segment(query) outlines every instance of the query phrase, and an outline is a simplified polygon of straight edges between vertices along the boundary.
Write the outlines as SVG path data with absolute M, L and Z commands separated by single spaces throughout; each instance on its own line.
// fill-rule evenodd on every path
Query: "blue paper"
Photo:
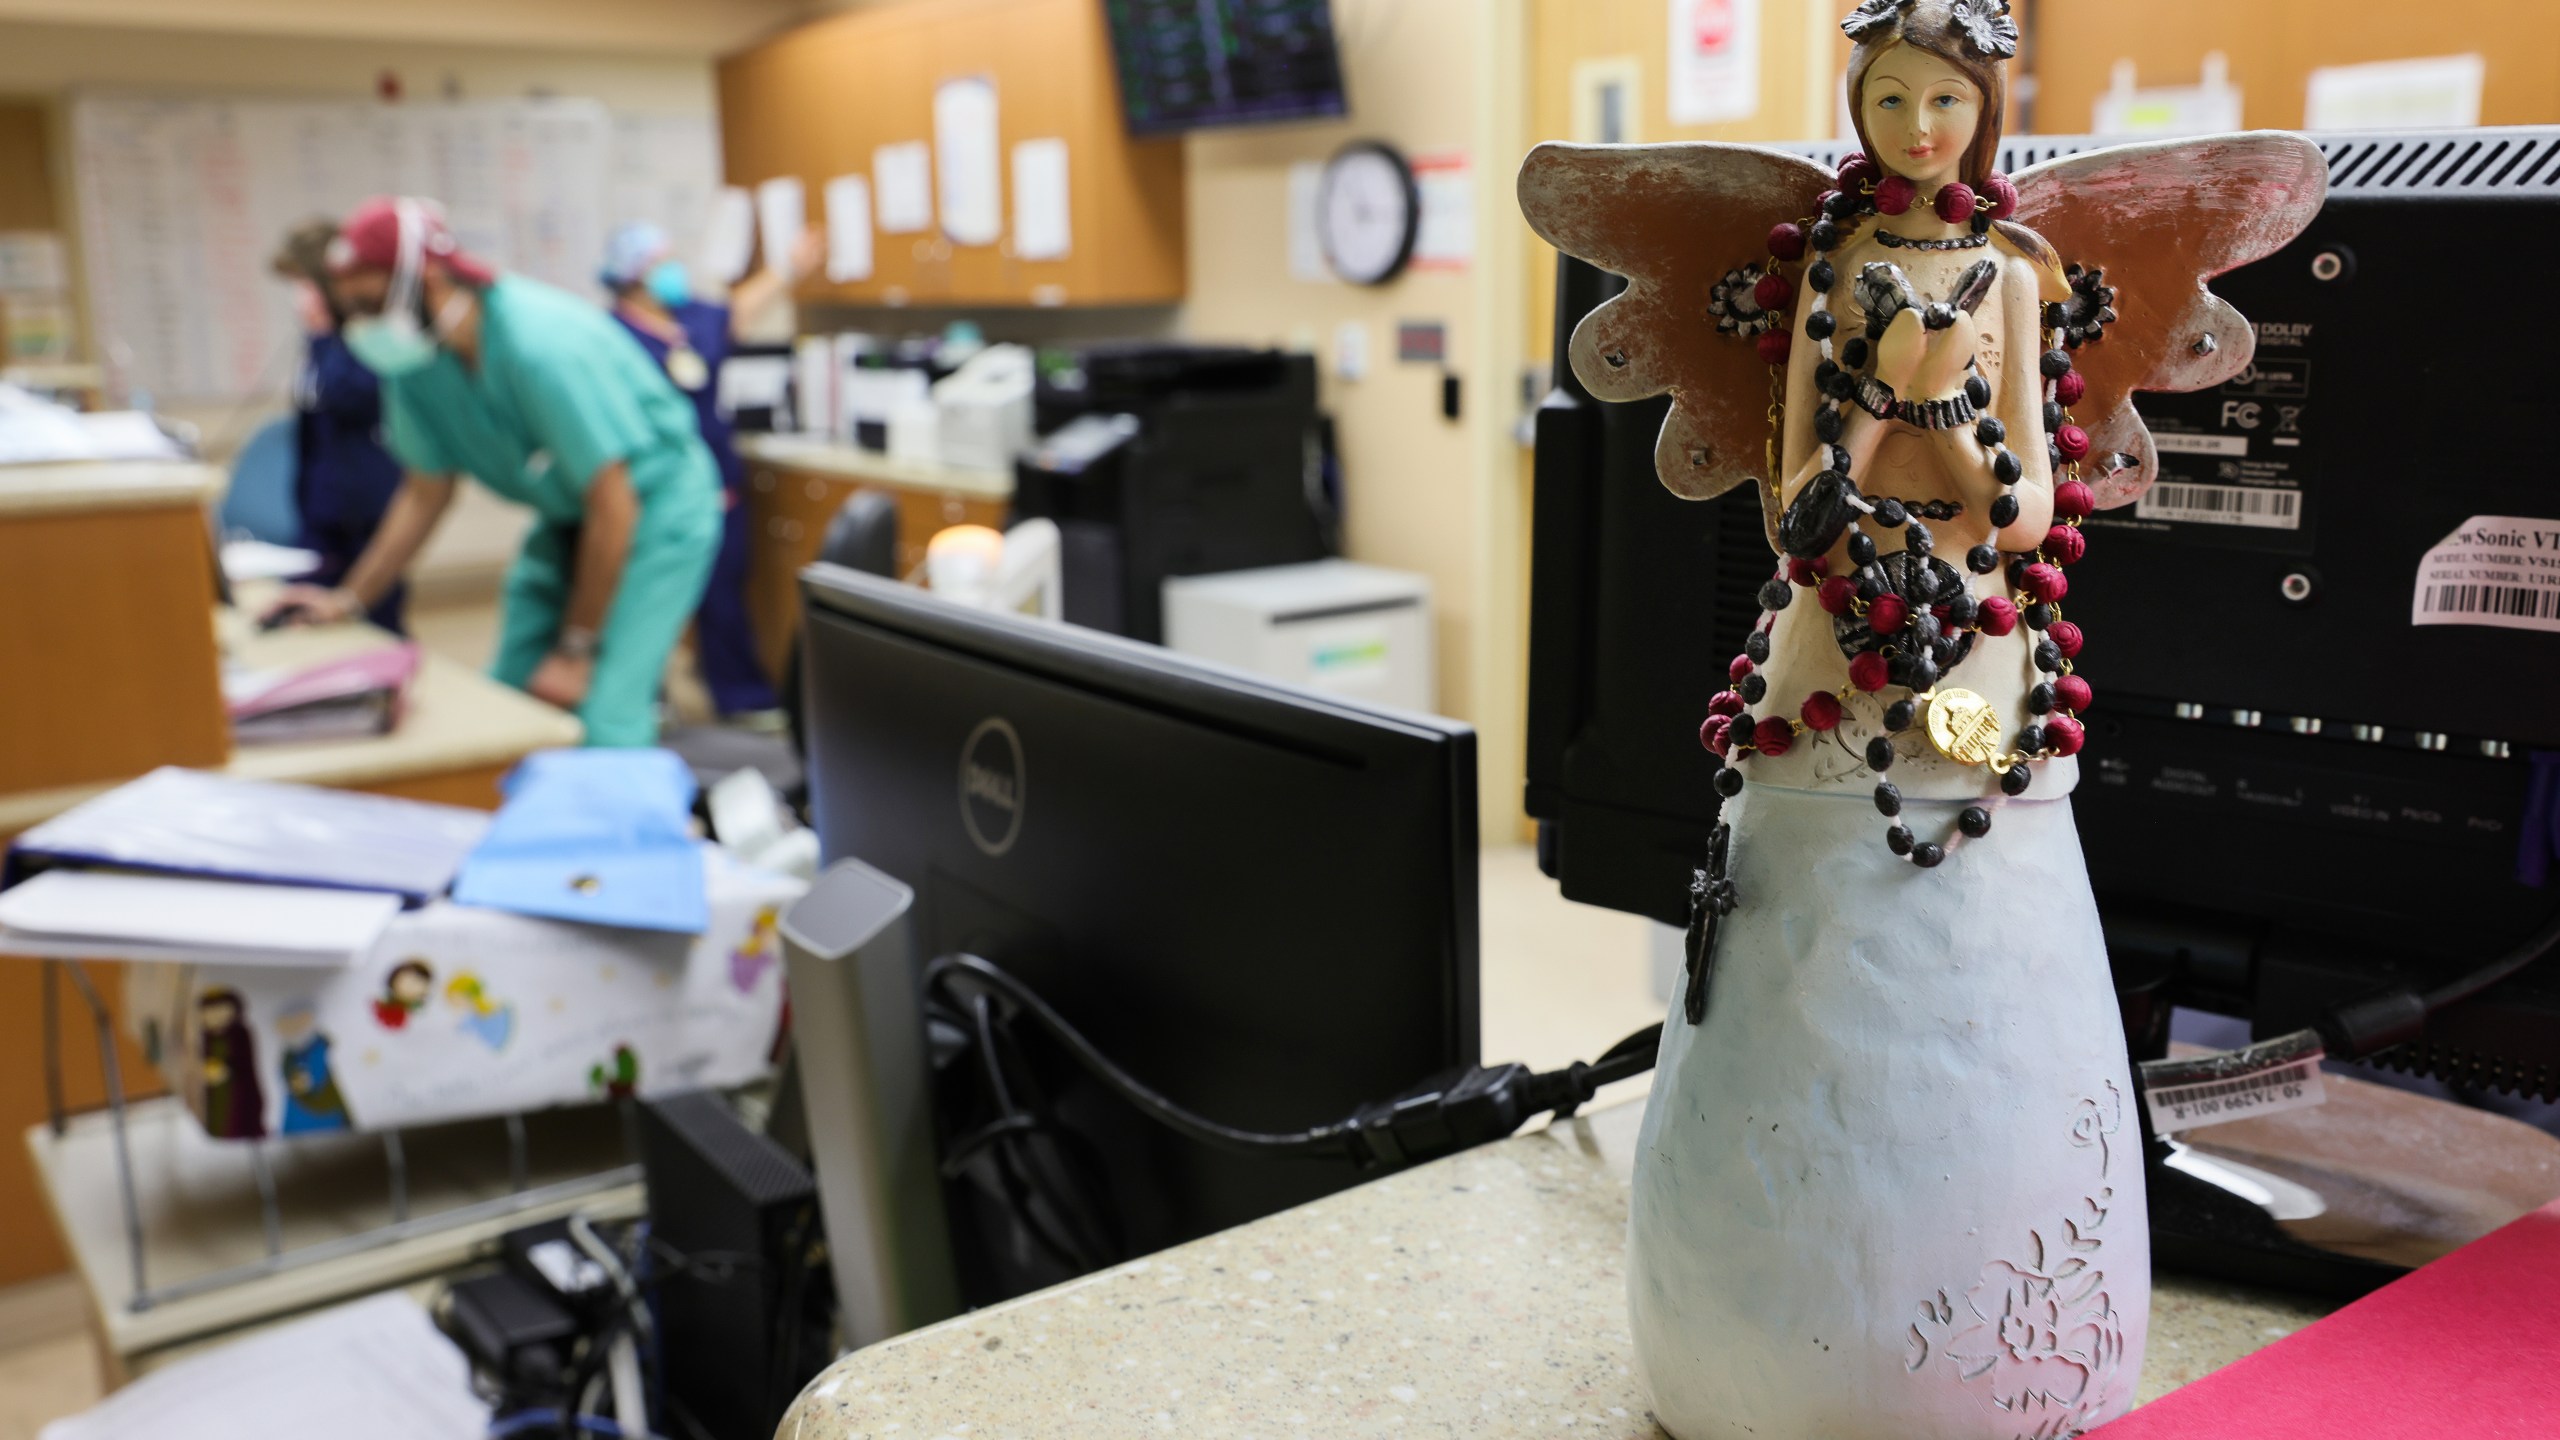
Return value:
M 543 752 L 527 758 L 506 780 L 506 799 L 480 845 L 464 860 L 452 892 L 456 903 L 607 926 L 700 934 L 710 921 L 701 848 L 688 827 L 696 783 L 680 758 L 663 749 L 594 748 Z

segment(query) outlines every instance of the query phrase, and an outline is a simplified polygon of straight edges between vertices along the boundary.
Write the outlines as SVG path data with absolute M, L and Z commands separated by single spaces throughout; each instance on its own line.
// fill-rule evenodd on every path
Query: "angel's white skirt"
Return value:
M 2129 1407 L 2144 1346 L 2149 1300 L 2149 1251 L 2136 1102 L 2103 942 L 2067 798 L 2018 799 L 1997 807 L 1992 832 L 1926 871 L 1890 854 L 1867 796 L 1753 786 L 1727 805 L 1739 909 L 1722 923 L 1702 1024 L 1690 1026 L 1675 992 L 1635 1163 L 1629 1261 L 1632 1336 L 1658 1421 L 1680 1440 L 2046 1440 L 2080 1433 Z M 1908 801 L 1904 819 L 1923 840 L 1952 834 L 1957 804 Z

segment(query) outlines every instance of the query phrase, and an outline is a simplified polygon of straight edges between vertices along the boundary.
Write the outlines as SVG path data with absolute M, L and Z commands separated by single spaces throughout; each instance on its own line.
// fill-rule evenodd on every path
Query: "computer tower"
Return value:
M 1312 358 L 1275 351 L 1179 345 L 1136 345 L 1091 348 L 1045 368 L 1034 403 L 1041 441 L 1017 461 L 1013 518 L 1051 518 L 1062 529 L 1066 620 L 1153 643 L 1163 640 L 1162 584 L 1167 578 L 1311 561 L 1327 555 L 1326 451 Z
M 832 1353 L 816 1184 L 806 1168 L 775 1142 L 747 1127 L 718 1093 L 695 1090 L 642 1104 L 637 1124 L 653 1247 L 685 1258 L 658 1282 L 659 1349 L 667 1395 L 696 1433 L 719 1440 L 772 1435 L 791 1399 Z

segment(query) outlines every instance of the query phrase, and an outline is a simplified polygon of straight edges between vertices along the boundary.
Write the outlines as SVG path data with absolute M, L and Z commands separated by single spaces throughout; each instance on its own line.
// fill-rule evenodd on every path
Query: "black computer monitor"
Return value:
M 2445 234 L 2518 233 L 2560 223 L 2560 127 L 2317 136 L 2332 169 L 2328 204 L 2292 245 L 2213 282 L 2259 329 L 2254 365 L 2210 392 L 2135 396 L 2159 441 L 2161 480 L 2145 503 L 2091 517 L 2089 560 L 2073 570 L 2069 610 L 2089 635 L 2085 666 L 2098 694 L 2074 808 L 2138 1056 L 2159 1053 L 2171 1004 L 2246 1018 L 2262 1038 L 2302 1028 L 2324 1009 L 2394 984 L 2436 985 L 2482 965 L 2560 914 L 2560 890 L 2531 878 L 2553 849 L 2550 751 L 2560 750 L 2560 633 L 2550 624 L 2412 624 L 2425 553 L 2478 517 L 2560 517 L 2534 464 L 2548 415 L 2531 378 L 2543 364 L 2527 331 L 2494 325 L 2413 341 L 2394 298 L 2431 283 Z M 1568 259 L 1559 272 L 1556 385 L 1537 420 L 1527 809 L 1539 821 L 1542 860 L 1568 897 L 1679 922 L 1719 804 L 1696 728 L 1757 608 L 1771 560 L 1753 487 L 1690 504 L 1654 479 L 1653 448 L 1667 402 L 1600 404 L 1561 362 L 1572 325 L 1623 283 Z M 2548 961 L 2430 1019 L 2423 1036 L 2376 1061 L 2466 1086 L 2560 1098 L 2560 960 Z M 2004 170 L 2105 142 L 2020 136 L 2003 147 Z M 1788 146 L 1829 165 L 1841 145 Z
M 821 565 L 803 573 L 811 811 L 829 861 L 855 856 L 914 889 L 914 962 L 963 951 L 990 959 L 1028 984 L 1132 1075 L 1190 1110 L 1244 1129 L 1303 1130 L 1478 1058 L 1476 757 L 1473 731 L 1452 721 L 1349 703 L 1094 631 L 962 608 L 919 590 Z M 1147 1121 L 1062 1064 L 1041 1075 L 1062 1121 L 1096 1156 L 1127 1254 L 1145 1253 L 1342 1189 L 1361 1175 L 1341 1162 L 1241 1157 L 1207 1150 Z M 981 1305 L 1064 1277 L 1060 1266 L 1020 1246 L 1002 1207 L 965 1180 L 945 1188 L 962 1301 Z

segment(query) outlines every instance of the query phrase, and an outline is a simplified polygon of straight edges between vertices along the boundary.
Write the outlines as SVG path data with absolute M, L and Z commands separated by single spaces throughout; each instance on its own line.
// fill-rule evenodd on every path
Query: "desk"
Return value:
M 899 514 L 898 574 L 907 575 L 921 566 L 926 542 L 942 528 L 963 522 L 1003 528 L 1013 491 L 1012 474 L 966 470 L 893 458 L 854 446 L 808 436 L 741 435 L 736 445 L 750 472 L 746 495 L 751 539 L 746 584 L 750 621 L 767 674 L 782 676 L 800 623 L 797 572 L 817 558 L 830 519 L 858 489 L 877 489 L 895 501 Z
M 516 761 L 535 750 L 577 745 L 583 735 L 578 719 L 462 665 L 431 653 L 423 655 L 401 724 L 388 735 L 348 740 L 313 740 L 237 747 L 220 771 L 245 778 L 314 784 L 488 808 L 498 803 L 497 782 Z M 261 633 L 249 619 L 244 610 L 218 614 L 215 624 L 229 658 L 252 669 L 290 669 L 395 642 L 393 636 L 362 623 Z M 16 833 L 111 788 L 107 782 L 0 795 L 0 839 Z
M 1436 1162 L 1080 1280 L 888 1341 L 840 1360 L 803 1392 L 777 1440 L 854 1440 L 881 1435 L 1063 1437 L 1175 1434 L 1191 1437 L 1396 1434 L 1489 1437 L 1567 1434 L 1623 1440 L 1657 1436 L 1631 1365 L 1624 1269 L 1629 1177 L 1641 1104 L 1628 1104 Z M 2151 1399 L 2258 1348 L 2327 1312 L 2321 1303 L 2166 1275 L 2157 1280 L 2140 1396 Z
M 212 546 L 203 509 L 225 484 L 220 470 L 190 462 L 94 462 L 0 467 L 0 678 L 0 795 L 130 778 L 161 764 L 219 765 L 229 751 L 213 636 L 203 617 L 214 592 Z

